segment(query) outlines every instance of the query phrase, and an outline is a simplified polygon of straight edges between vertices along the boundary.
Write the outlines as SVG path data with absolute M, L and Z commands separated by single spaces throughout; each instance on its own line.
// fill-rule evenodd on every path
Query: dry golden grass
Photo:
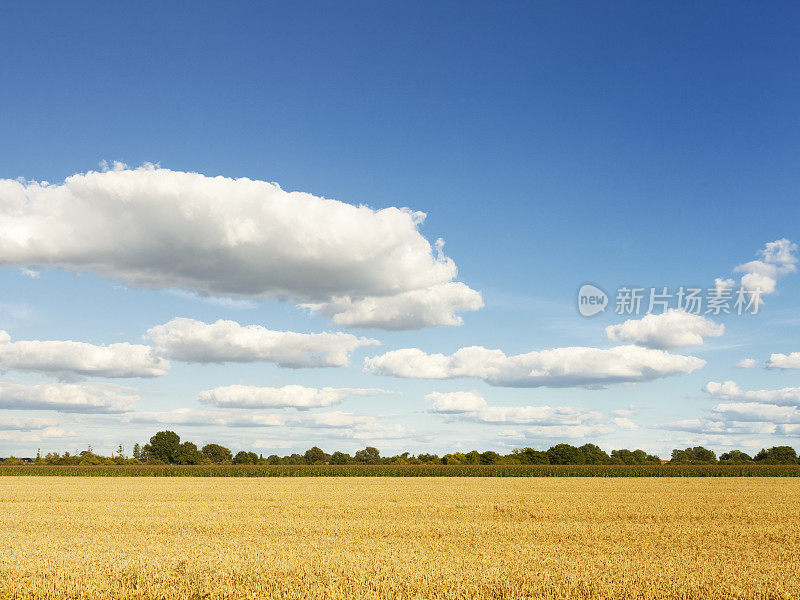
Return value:
M 307 598 L 311 599 L 430 598 L 797 598 L 800 588 L 800 479 L 670 478 L 493 479 L 473 478 L 325 478 L 203 479 L 0 477 L 0 598 Z

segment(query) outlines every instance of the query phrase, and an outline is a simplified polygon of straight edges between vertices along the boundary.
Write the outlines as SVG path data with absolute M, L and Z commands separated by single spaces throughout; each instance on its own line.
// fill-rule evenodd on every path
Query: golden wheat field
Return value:
M 436 598 L 795 598 L 800 591 L 800 480 L 792 478 L 573 478 L 262 478 L 102 478 L 0 477 L 0 598 L 307 598 L 311 599 Z

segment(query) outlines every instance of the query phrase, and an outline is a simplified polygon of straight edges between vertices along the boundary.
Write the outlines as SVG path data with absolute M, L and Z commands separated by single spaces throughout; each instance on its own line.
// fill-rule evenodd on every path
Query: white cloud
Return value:
M 306 409 L 331 406 L 342 402 L 345 398 L 355 396 L 371 396 L 392 393 L 378 389 L 338 388 L 311 388 L 298 385 L 288 385 L 281 387 L 260 387 L 241 385 L 230 385 L 200 392 L 199 402 L 222 408 L 244 408 L 248 409 L 271 408 L 289 408 Z
M 712 408 L 709 415 L 696 419 L 682 420 L 659 426 L 659 428 L 720 436 L 763 435 L 773 435 L 792 436 L 800 434 L 800 388 L 785 388 L 777 390 L 765 390 L 743 391 L 735 382 L 727 381 L 723 383 L 709 382 L 703 389 L 713 397 L 725 400 Z
M 43 430 L 56 425 L 54 421 L 48 419 L 28 418 L 6 417 L 0 417 L 0 431 L 24 431 Z
M 714 382 L 710 382 L 703 388 L 705 392 L 716 398 L 738 401 L 749 402 L 755 402 L 785 406 L 800 405 L 800 388 L 797 387 L 793 388 L 789 387 L 775 390 L 764 390 L 742 391 L 735 382 L 729 380 L 722 383 Z
M 284 413 L 255 413 L 251 410 L 239 409 L 200 410 L 188 408 L 181 408 L 170 411 L 143 411 L 124 414 L 119 417 L 120 421 L 128 423 L 139 423 L 197 427 L 218 426 L 237 428 L 262 428 L 267 427 L 325 429 L 361 428 L 376 425 L 377 417 L 370 415 L 359 415 L 338 411 L 299 415 L 291 415 Z
M 705 434 L 711 436 L 725 436 L 726 442 L 717 442 L 721 445 L 735 445 L 730 436 L 759 434 L 764 435 L 770 435 L 777 432 L 777 425 L 769 423 L 732 421 L 718 420 L 718 416 L 711 418 L 706 418 L 683 420 L 656 426 L 656 428 L 674 431 L 681 431 L 698 434 Z
M 127 423 L 160 424 L 174 426 L 193 426 L 197 427 L 214 426 L 239 427 L 278 427 L 287 424 L 287 419 L 284 415 L 271 413 L 254 414 L 244 411 L 230 411 L 200 410 L 189 408 L 181 408 L 170 411 L 140 411 L 120 416 L 120 420 Z
M 766 244 L 764 249 L 759 252 L 761 259 L 739 265 L 734 270 L 739 273 L 743 273 L 740 284 L 743 289 L 750 292 L 759 292 L 761 297 L 774 293 L 776 289 L 778 278 L 796 272 L 797 258 L 793 255 L 798 246 L 786 238 L 783 238 Z
M 738 402 L 720 403 L 711 409 L 710 415 L 697 419 L 683 420 L 660 426 L 660 428 L 703 434 L 722 435 L 775 435 L 792 436 L 800 433 L 800 409 L 796 406 L 782 406 L 774 404 L 768 404 L 757 402 Z
M 606 334 L 609 340 L 630 343 L 651 348 L 664 349 L 671 349 L 685 346 L 702 345 L 705 337 L 720 337 L 725 331 L 724 325 L 718 324 L 700 315 L 688 313 L 682 310 L 671 309 L 661 314 L 649 314 L 641 319 L 632 319 L 620 324 L 606 327 Z
M 228 296 L 218 296 L 191 290 L 177 289 L 173 289 L 168 292 L 175 297 L 225 308 L 244 310 L 249 310 L 257 308 L 258 304 L 253 300 L 244 298 L 235 298 Z
M 130 393 L 130 390 L 117 386 L 93 384 L 40 384 L 30 385 L 18 383 L 0 382 L 0 409 L 35 410 L 50 410 L 79 413 L 119 413 L 131 410 L 140 397 Z
M 616 430 L 609 425 L 604 423 L 589 425 L 555 425 L 535 426 L 524 429 L 527 438 L 535 438 L 556 439 L 560 441 L 567 439 L 571 439 L 582 440 L 599 436 L 608 435 Z
M 395 330 L 419 329 L 447 325 L 457 326 L 462 324 L 463 319 L 455 314 L 456 311 L 476 311 L 484 306 L 481 294 L 471 289 L 461 282 L 449 282 L 419 290 L 413 290 L 387 297 L 371 297 L 355 300 L 348 297 L 335 298 L 329 303 L 304 305 L 310 309 L 332 319 L 335 324 L 348 327 L 375 328 Z
M 20 274 L 24 276 L 28 277 L 32 279 L 39 279 L 40 275 L 40 272 L 36 270 L 22 267 L 20 269 Z
M 609 417 L 599 412 L 587 409 L 570 407 L 532 406 L 488 406 L 484 398 L 476 392 L 432 392 L 425 397 L 431 404 L 431 412 L 438 414 L 451 421 L 467 421 L 495 425 L 527 425 L 522 434 L 517 430 L 504 429 L 500 434 L 503 438 L 516 436 L 542 438 L 581 438 L 607 434 L 617 430 L 630 430 L 637 429 L 637 424 L 625 417 Z
M 432 403 L 431 411 L 435 413 L 446 414 L 452 414 L 474 412 L 478 412 L 486 409 L 487 405 L 483 397 L 475 391 L 465 392 L 463 391 L 441 393 L 443 392 L 431 392 L 424 397 Z
M 306 334 L 294 332 L 270 330 L 258 325 L 243 326 L 234 321 L 220 320 L 210 324 L 188 318 L 175 318 L 165 324 L 149 329 L 146 335 L 153 343 L 158 353 L 173 359 L 188 362 L 213 363 L 236 362 L 273 362 L 285 367 L 336 367 L 349 365 L 349 355 L 359 347 L 379 345 L 377 340 L 336 332 Z
M 800 411 L 797 406 L 783 406 L 772 404 L 765 404 L 757 402 L 718 403 L 711 411 L 717 415 L 727 421 L 764 422 L 783 423 L 800 423 Z
M 58 427 L 45 427 L 47 428 L 28 431 L 10 430 L 5 431 L 0 429 L 0 440 L 22 443 L 35 443 L 54 438 L 64 438 L 77 437 L 76 431 L 68 431 Z
M 154 355 L 152 347 L 125 343 L 118 343 L 100 346 L 81 342 L 67 341 L 22 341 L 12 342 L 7 331 L 0 331 L 0 370 L 32 372 L 56 375 L 63 378 L 79 376 L 94 376 L 118 378 L 125 377 L 153 377 L 166 375 L 170 364 L 165 360 Z
M 800 369 L 800 352 L 794 352 L 788 355 L 776 353 L 772 354 L 766 364 L 767 368 L 786 369 Z
M 559 348 L 507 357 L 501 350 L 492 350 L 477 346 L 460 349 L 451 356 L 440 354 L 428 354 L 417 348 L 396 350 L 365 360 L 365 369 L 371 372 L 409 378 L 445 379 L 461 377 L 470 377 L 482 379 L 491 385 L 515 387 L 548 387 L 599 386 L 607 384 L 646 381 L 681 373 L 690 373 L 702 367 L 706 362 L 696 357 L 670 354 L 664 351 L 634 346 L 620 346 L 608 349 L 581 347 Z
M 454 281 L 458 271 L 453 261 L 443 254 L 440 242 L 435 250 L 418 230 L 426 214 L 403 208 L 370 209 L 300 192 L 285 192 L 277 184 L 243 178 L 235 179 L 169 170 L 149 165 L 130 170 L 119 164 L 110 170 L 73 175 L 60 184 L 0 179 L 0 265 L 29 266 L 54 266 L 77 271 L 85 270 L 135 286 L 161 289 L 182 288 L 219 296 L 287 298 L 297 303 L 313 304 L 316 310 L 342 324 L 400 329 L 460 323 L 454 312 L 480 308 L 479 294 L 465 286 L 441 287 Z
M 735 363 L 734 367 L 745 369 L 750 369 L 755 367 L 757 363 L 755 359 L 749 358 L 743 358 Z

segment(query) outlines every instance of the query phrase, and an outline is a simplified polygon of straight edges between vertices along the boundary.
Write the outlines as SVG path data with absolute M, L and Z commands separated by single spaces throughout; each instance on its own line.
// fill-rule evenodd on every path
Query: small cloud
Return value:
M 189 300 L 226 308 L 248 310 L 257 308 L 258 304 L 254 301 L 249 299 L 234 298 L 232 297 L 211 295 L 207 293 L 195 291 L 190 291 L 179 289 L 173 289 L 168 292 L 174 296 Z
M 40 279 L 40 271 L 31 268 L 21 267 L 19 270 L 21 275 L 28 277 L 32 279 Z
M 738 368 L 746 369 L 750 369 L 755 367 L 757 363 L 755 359 L 751 358 L 744 358 L 736 362 L 734 366 Z

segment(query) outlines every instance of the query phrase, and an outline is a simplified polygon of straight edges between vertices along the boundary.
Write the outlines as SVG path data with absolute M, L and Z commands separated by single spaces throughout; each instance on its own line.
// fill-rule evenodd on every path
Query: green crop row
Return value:
M 766 465 L 744 464 L 740 465 L 205 465 L 199 466 L 177 465 L 133 465 L 65 466 L 40 465 L 0 466 L 0 476 L 83 476 L 106 477 L 382 477 L 751 477 L 800 477 L 800 465 Z

